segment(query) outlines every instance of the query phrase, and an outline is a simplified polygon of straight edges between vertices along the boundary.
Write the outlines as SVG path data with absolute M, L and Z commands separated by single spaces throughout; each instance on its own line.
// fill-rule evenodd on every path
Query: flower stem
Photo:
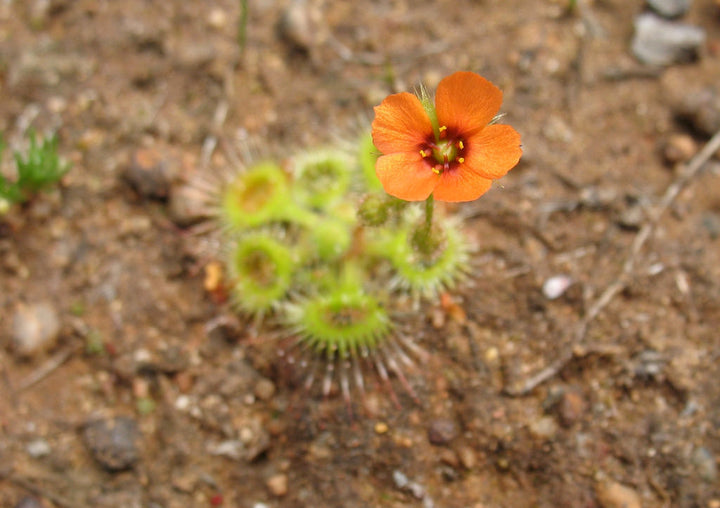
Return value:
M 429 256 L 435 251 L 438 245 L 434 233 L 433 223 L 434 199 L 432 193 L 425 202 L 425 219 L 424 223 L 419 224 L 417 228 L 413 232 L 411 241 L 414 247 L 424 256 Z
M 429 235 L 432 228 L 432 221 L 434 209 L 434 198 L 433 194 L 430 194 L 425 203 L 425 228 L 428 235 Z

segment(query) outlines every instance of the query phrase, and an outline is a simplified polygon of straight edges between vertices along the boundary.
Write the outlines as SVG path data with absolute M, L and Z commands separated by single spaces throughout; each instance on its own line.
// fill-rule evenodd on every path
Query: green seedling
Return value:
M 29 132 L 30 145 L 26 155 L 16 151 L 14 155 L 17 177 L 16 181 L 10 181 L 0 174 L 0 214 L 3 210 L 2 201 L 8 209 L 11 204 L 27 202 L 40 191 L 45 191 L 57 183 L 70 170 L 70 165 L 59 157 L 57 148 L 58 144 L 57 137 L 54 135 L 39 142 L 34 132 Z M 4 150 L 5 145 L 0 135 L 0 159 Z

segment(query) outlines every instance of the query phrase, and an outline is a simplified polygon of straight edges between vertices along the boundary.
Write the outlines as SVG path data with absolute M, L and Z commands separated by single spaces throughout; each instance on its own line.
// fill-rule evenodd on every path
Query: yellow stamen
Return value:
M 438 176 L 441 172 L 441 171 L 438 166 L 432 168 L 433 173 L 437 174 Z
M 429 152 L 427 152 L 424 150 L 420 150 L 420 154 L 422 158 L 424 158 L 428 156 L 429 154 Z
M 440 132 L 447 130 L 447 127 L 443 125 L 444 126 L 440 126 L 439 129 Z
M 458 147 L 460 150 L 464 149 L 464 145 L 461 139 L 460 141 L 459 139 L 458 143 Z
M 463 157 L 459 157 L 457 160 L 458 162 L 462 164 L 463 162 L 464 164 L 465 159 Z

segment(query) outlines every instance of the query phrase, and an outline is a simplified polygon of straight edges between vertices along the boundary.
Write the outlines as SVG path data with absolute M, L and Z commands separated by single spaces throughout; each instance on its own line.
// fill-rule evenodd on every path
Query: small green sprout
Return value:
M 16 151 L 14 155 L 16 166 L 17 178 L 13 183 L 0 174 L 0 213 L 11 204 L 27 202 L 40 191 L 46 190 L 59 181 L 70 170 L 70 165 L 59 157 L 57 149 L 58 143 L 56 135 L 46 138 L 39 142 L 34 132 L 29 132 L 30 145 L 26 155 Z M 0 160 L 5 147 L 1 134 L 0 136 Z

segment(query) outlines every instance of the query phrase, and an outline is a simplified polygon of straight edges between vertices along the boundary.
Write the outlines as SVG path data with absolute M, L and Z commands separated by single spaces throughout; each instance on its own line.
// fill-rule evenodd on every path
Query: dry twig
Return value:
M 19 393 L 33 386 L 45 378 L 67 361 L 78 348 L 76 347 L 71 347 L 60 351 L 46 361 L 30 374 L 18 383 L 18 384 L 14 391 L 15 393 Z
M 574 352 L 585 338 L 589 325 L 620 291 L 626 288 L 631 279 L 640 252 L 646 242 L 653 232 L 663 214 L 675 200 L 678 195 L 697 174 L 703 166 L 720 148 L 720 131 L 718 131 L 695 156 L 685 166 L 674 181 L 667 188 L 658 205 L 651 214 L 648 220 L 638 232 L 629 248 L 619 276 L 605 288 L 605 289 L 589 307 L 586 313 L 578 324 L 571 340 L 571 347 L 565 349 L 555 361 L 539 372 L 518 385 L 505 390 L 508 395 L 515 396 L 521 396 L 525 395 L 541 384 L 557 375 L 574 357 Z

